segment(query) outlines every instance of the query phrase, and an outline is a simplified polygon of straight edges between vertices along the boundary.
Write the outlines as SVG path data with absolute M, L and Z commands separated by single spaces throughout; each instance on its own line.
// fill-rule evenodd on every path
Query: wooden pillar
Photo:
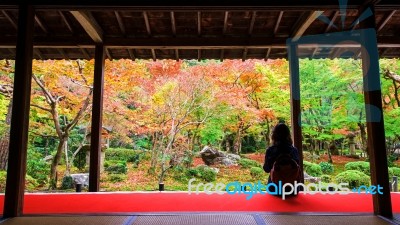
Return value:
M 362 42 L 366 44 L 362 50 L 362 67 L 363 75 L 364 95 L 366 112 L 368 141 L 368 148 L 370 159 L 370 168 L 372 185 L 380 185 L 383 189 L 383 194 L 372 195 L 373 200 L 374 214 L 390 218 L 392 217 L 392 209 L 389 185 L 388 167 L 387 160 L 385 139 L 385 135 L 383 115 L 380 81 L 379 58 L 376 35 L 375 13 L 373 5 L 371 5 L 359 10 L 359 16 L 365 9 L 369 8 L 374 13 L 360 24 L 362 29 L 371 29 L 373 35 L 367 34 L 361 36 Z
M 95 64 L 94 73 L 93 96 L 92 116 L 91 129 L 90 163 L 89 178 L 89 192 L 99 192 L 100 170 L 101 144 L 102 122 L 103 97 L 104 75 L 104 65 L 105 61 L 104 54 L 104 47 L 101 43 L 95 46 Z
M 14 217 L 22 215 L 25 183 L 26 163 L 28 135 L 30 100 L 31 88 L 32 66 L 34 15 L 34 10 L 33 6 L 21 5 L 19 7 L 18 29 L 16 51 L 14 84 L 12 114 L 10 132 L 9 154 L 5 195 L 3 217 Z
M 299 76 L 300 78 L 299 63 L 299 59 L 297 53 L 297 44 L 289 44 L 288 47 L 289 70 L 290 74 L 290 89 L 291 97 L 290 95 L 291 109 L 291 116 L 292 134 L 294 145 L 298 149 L 300 158 L 300 165 L 303 169 L 303 162 L 302 139 L 301 121 L 300 88 L 300 83 Z M 302 178 L 302 182 L 304 182 L 304 178 Z

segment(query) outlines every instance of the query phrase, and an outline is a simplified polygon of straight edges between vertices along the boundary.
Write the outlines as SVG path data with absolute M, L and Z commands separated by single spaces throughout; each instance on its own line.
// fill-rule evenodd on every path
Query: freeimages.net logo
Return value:
M 373 195 L 378 194 L 383 195 L 383 187 L 379 185 L 372 185 L 370 186 L 362 185 L 357 188 L 350 189 L 348 183 L 341 183 L 337 184 L 333 183 L 311 183 L 306 185 L 302 183 L 295 182 L 294 184 L 288 183 L 282 183 L 280 180 L 277 184 L 273 183 L 264 184 L 260 180 L 254 183 L 248 182 L 243 183 L 238 181 L 231 182 L 227 184 L 221 183 L 201 183 L 193 184 L 197 180 L 193 178 L 188 181 L 188 193 L 191 194 L 193 193 L 198 194 L 202 192 L 206 194 L 225 194 L 236 195 L 234 194 L 242 195 L 240 194 L 246 195 L 246 199 L 250 200 L 254 195 L 259 194 L 263 195 L 267 194 L 281 196 L 284 201 L 286 196 L 297 195 L 300 189 L 302 189 L 301 193 L 314 195 L 318 193 L 323 194 L 339 194 L 344 195 L 352 193 L 365 194 L 369 194 Z

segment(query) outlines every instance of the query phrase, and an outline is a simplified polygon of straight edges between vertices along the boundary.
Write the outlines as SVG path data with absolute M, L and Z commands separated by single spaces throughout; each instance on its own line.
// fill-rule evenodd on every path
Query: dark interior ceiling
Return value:
M 358 10 L 363 7 L 366 1 L 349 1 L 345 11 L 340 9 L 337 1 L 292 0 L 270 1 L 235 1 L 190 1 L 191 5 L 185 5 L 177 1 L 152 1 L 153 6 L 142 0 L 132 4 L 121 0 L 95 1 L 68 1 L 58 0 L 59 5 L 54 5 L 49 1 L 32 1 L 36 9 L 34 36 L 34 59 L 94 59 L 94 45 L 101 43 L 105 45 L 107 58 L 112 59 L 199 59 L 270 59 L 287 57 L 286 40 L 290 38 L 354 30 L 360 29 L 358 26 L 351 26 L 359 16 Z M 381 57 L 391 58 L 400 56 L 400 1 L 388 0 L 375 1 L 375 18 L 379 53 Z M 1 1 L 0 6 L 0 59 L 11 59 L 15 58 L 15 47 L 17 35 L 18 6 L 11 2 Z M 316 46 L 303 49 L 306 54 L 317 57 L 322 48 Z M 337 57 L 338 49 L 331 48 L 329 58 Z M 357 52 L 357 47 L 348 45 L 343 48 Z M 317 17 L 322 15 L 333 22 L 324 22 Z M 353 58 L 360 57 L 360 53 L 356 53 Z

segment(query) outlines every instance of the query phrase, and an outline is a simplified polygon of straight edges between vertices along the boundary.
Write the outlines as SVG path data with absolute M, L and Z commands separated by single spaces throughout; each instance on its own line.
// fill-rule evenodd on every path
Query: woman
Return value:
M 270 173 L 273 167 L 275 162 L 278 157 L 284 155 L 288 155 L 295 161 L 299 164 L 299 154 L 297 149 L 293 145 L 293 141 L 292 141 L 289 128 L 283 123 L 279 123 L 274 127 L 271 138 L 272 140 L 272 146 L 268 147 L 266 151 L 265 160 L 263 167 L 265 172 Z M 268 183 L 272 183 L 271 174 L 268 179 Z

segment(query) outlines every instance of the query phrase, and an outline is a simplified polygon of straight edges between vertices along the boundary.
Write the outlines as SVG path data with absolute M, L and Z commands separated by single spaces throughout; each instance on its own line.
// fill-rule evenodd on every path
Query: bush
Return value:
M 400 177 L 400 168 L 396 167 L 392 167 L 389 169 L 392 169 L 394 177 L 395 176 Z
M 109 181 L 113 183 L 120 182 L 124 181 L 124 179 L 125 181 L 127 177 L 126 175 L 118 174 L 110 174 L 108 178 Z
M 0 172 L 0 192 L 5 192 L 6 180 L 6 178 L 7 172 L 2 170 Z
M 332 174 L 334 172 L 334 168 L 332 164 L 327 162 L 322 162 L 318 165 L 321 167 L 322 173 L 327 174 Z
M 43 185 L 48 183 L 48 177 L 50 173 L 50 165 L 43 160 L 40 154 L 33 149 L 29 148 L 28 150 L 27 163 L 26 174 L 30 176 L 35 179 L 39 185 Z
M 140 152 L 136 150 L 119 148 L 108 148 L 105 153 L 105 157 L 107 160 L 111 160 L 122 161 L 130 162 L 138 164 L 141 158 L 141 152 Z
M 395 154 L 391 154 L 387 156 L 387 162 L 389 167 L 394 167 L 395 165 L 394 163 L 397 159 L 398 161 L 398 156 L 395 155 Z
M 81 170 L 81 171 L 85 169 L 86 165 L 86 151 L 83 149 L 81 149 L 77 154 L 75 157 L 74 162 L 73 160 L 73 165 L 76 167 L 80 170 Z
M 318 177 L 322 175 L 322 171 L 320 166 L 317 164 L 306 161 L 303 161 L 304 171 L 309 175 L 314 177 Z
M 345 164 L 345 170 L 356 170 L 362 172 L 367 175 L 370 175 L 370 166 L 369 162 L 357 161 L 359 162 L 350 162 Z
M 305 151 L 303 151 L 303 159 L 306 161 L 312 161 L 319 160 L 320 158 L 320 156 L 315 154 L 312 155 L 311 152 Z
M 348 183 L 350 189 L 354 188 L 358 188 L 359 186 L 364 185 L 368 186 L 370 182 L 370 177 L 365 174 L 364 173 L 357 170 L 348 170 L 338 174 L 335 178 L 338 184 L 339 183 Z
M 104 163 L 105 169 L 108 173 L 115 174 L 126 174 L 127 172 L 127 165 L 125 161 L 121 161 L 109 160 L 111 161 L 107 161 Z
M 325 174 L 321 176 L 321 181 L 324 183 L 329 183 L 333 180 L 332 179 L 330 175 L 327 175 Z
M 38 185 L 38 184 L 37 180 L 28 175 L 26 175 L 25 180 L 25 189 L 30 191 L 35 190 L 35 189 Z
M 191 168 L 187 170 L 186 171 L 186 176 L 191 178 L 192 177 L 196 177 L 200 178 L 205 181 L 210 182 L 215 181 L 216 179 L 217 172 L 211 168 L 207 166 L 202 166 L 202 165 L 195 168 Z
M 240 163 L 241 167 L 246 168 L 257 167 L 261 167 L 261 164 L 256 161 L 250 159 L 242 158 L 239 161 L 239 165 Z
M 64 176 L 62 180 L 61 189 L 70 189 L 74 188 L 74 182 L 72 177 L 70 176 Z
M 250 171 L 251 176 L 257 179 L 262 179 L 265 175 L 265 173 L 263 169 L 259 167 L 252 167 L 251 166 Z

